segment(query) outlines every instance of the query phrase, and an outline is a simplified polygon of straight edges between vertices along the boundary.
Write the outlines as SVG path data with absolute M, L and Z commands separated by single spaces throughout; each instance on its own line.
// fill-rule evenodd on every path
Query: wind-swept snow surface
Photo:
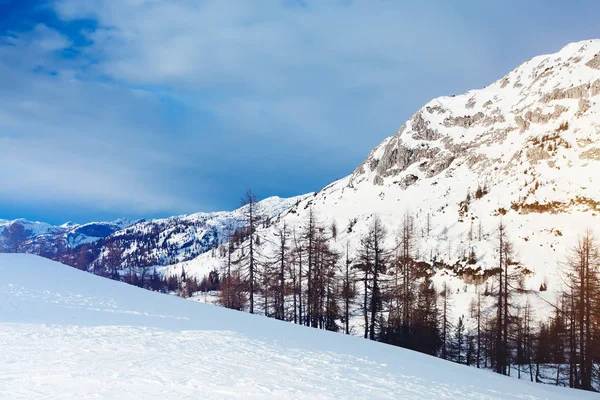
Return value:
M 91 275 L 51 261 L 30 255 L 0 254 L 0 392 L 1 398 L 144 398 L 312 398 L 459 399 L 538 399 L 557 400 L 598 398 L 595 394 L 529 383 L 462 366 L 402 349 L 339 334 L 316 330 L 147 291 Z

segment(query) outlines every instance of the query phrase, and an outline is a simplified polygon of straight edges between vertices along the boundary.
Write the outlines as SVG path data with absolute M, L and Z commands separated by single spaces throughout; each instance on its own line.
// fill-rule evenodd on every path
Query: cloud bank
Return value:
M 20 28 L 0 31 L 0 205 L 9 217 L 48 212 L 56 219 L 93 219 L 97 216 L 151 216 L 237 207 L 239 195 L 250 185 L 262 196 L 299 194 L 314 190 L 350 172 L 377 143 L 394 132 L 417 108 L 432 97 L 460 92 L 492 82 L 525 59 L 545 51 L 552 51 L 569 41 L 582 39 L 599 26 L 588 13 L 564 12 L 559 3 L 522 5 L 490 2 L 485 5 L 441 2 L 349 1 L 274 1 L 251 2 L 227 0 L 60 0 L 42 4 L 46 16 Z M 537 28 L 522 14 L 530 9 L 537 10 Z

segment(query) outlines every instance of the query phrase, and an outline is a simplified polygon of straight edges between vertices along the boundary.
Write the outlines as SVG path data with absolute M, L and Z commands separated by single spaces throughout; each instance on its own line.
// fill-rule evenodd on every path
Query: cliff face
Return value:
M 590 185 L 592 167 L 588 164 L 599 159 L 600 120 L 598 105 L 600 98 L 600 42 L 595 40 L 570 44 L 555 54 L 537 57 L 520 66 L 498 81 L 483 89 L 471 91 L 460 96 L 435 98 L 412 116 L 395 135 L 383 141 L 351 175 L 349 184 L 356 185 L 365 180 L 380 186 L 397 184 L 407 186 L 433 179 L 442 179 L 462 164 L 466 164 L 478 180 L 488 180 L 491 186 L 509 184 L 517 196 L 514 201 L 522 203 L 556 200 L 554 193 L 559 192 L 564 202 L 578 197 L 598 198 L 600 188 Z M 532 168 L 529 184 L 538 185 L 534 191 L 510 183 Z

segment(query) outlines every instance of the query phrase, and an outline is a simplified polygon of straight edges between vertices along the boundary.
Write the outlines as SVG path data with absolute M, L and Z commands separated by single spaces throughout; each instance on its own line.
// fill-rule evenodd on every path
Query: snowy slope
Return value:
M 94 222 L 73 226 L 68 231 L 67 236 L 67 241 L 71 247 L 76 247 L 83 244 L 87 244 L 95 242 L 127 227 L 138 222 L 129 220 L 124 218 L 121 218 L 117 220 L 109 222 Z
M 502 221 L 514 246 L 514 259 L 533 272 L 523 283 L 531 293 L 516 300 L 522 304 L 529 300 L 536 311 L 535 319 L 542 320 L 551 310 L 547 301 L 554 301 L 561 284 L 560 265 L 579 236 L 588 228 L 600 235 L 600 185 L 597 180 L 600 169 L 600 39 L 568 44 L 557 53 L 533 58 L 489 86 L 460 95 L 440 97 L 431 101 L 415 113 L 394 135 L 383 140 L 350 175 L 329 185 L 314 195 L 305 199 L 282 218 L 289 228 L 304 229 L 311 206 L 325 227 L 336 221 L 339 233 L 336 246 L 341 252 L 348 243 L 353 258 L 361 235 L 365 233 L 374 215 L 380 216 L 389 233 L 387 244 L 392 249 L 404 214 L 409 211 L 415 218 L 418 252 L 415 257 L 430 264 L 434 259 L 452 265 L 463 262 L 472 249 L 482 271 L 498 266 L 497 226 Z M 449 270 L 439 270 L 434 280 L 438 288 L 446 281 L 454 293 L 454 318 L 464 314 L 469 319 L 468 307 L 478 288 L 465 282 Z M 185 272 L 202 276 L 211 268 L 225 262 L 205 254 L 188 263 Z M 262 254 L 273 253 L 268 243 L 275 242 L 273 228 L 258 233 L 264 237 Z M 548 283 L 548 291 L 538 292 L 543 282 Z M 468 193 L 471 197 L 467 209 L 462 208 Z M 427 215 L 430 219 L 430 233 L 426 233 Z M 478 187 L 486 194 L 476 199 Z
M 155 293 L 105 279 L 32 255 L 0 254 L 0 399 L 57 398 L 165 399 L 174 398 L 354 398 L 423 400 L 432 399 L 516 399 L 543 400 L 596 399 L 596 394 L 518 381 L 488 372 L 469 368 L 406 350 L 339 334 L 316 330 Z
M 228 235 L 244 225 L 244 213 L 245 207 L 241 207 L 236 210 L 206 213 L 202 212 L 161 219 L 153 219 L 137 223 L 115 232 L 99 244 L 102 246 L 98 249 L 98 256 L 93 263 L 99 265 L 103 264 L 107 246 L 115 245 L 121 251 L 121 267 L 136 266 L 164 266 L 186 261 L 194 258 L 227 240 Z M 302 196 L 287 198 L 273 196 L 260 201 L 256 204 L 265 222 L 270 221 L 307 196 Z

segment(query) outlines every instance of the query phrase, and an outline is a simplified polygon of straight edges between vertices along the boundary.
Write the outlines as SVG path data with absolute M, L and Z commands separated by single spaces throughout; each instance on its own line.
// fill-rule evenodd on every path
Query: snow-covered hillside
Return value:
M 350 246 L 351 259 L 355 256 L 360 237 L 365 233 L 374 215 L 380 216 L 389 233 L 387 240 L 388 248 L 393 248 L 403 217 L 407 211 L 414 216 L 417 238 L 415 258 L 428 263 L 436 261 L 451 265 L 464 261 L 472 251 L 477 259 L 473 268 L 481 267 L 480 273 L 498 266 L 497 228 L 501 220 L 506 226 L 507 235 L 513 244 L 514 258 L 532 272 L 523 283 L 531 293 L 525 300 L 532 302 L 538 319 L 543 319 L 550 310 L 545 301 L 553 301 L 560 284 L 559 265 L 587 227 L 600 233 L 600 186 L 597 179 L 600 168 L 600 39 L 568 44 L 557 53 L 533 58 L 489 86 L 460 95 L 436 98 L 419 110 L 392 136 L 386 139 L 348 176 L 329 185 L 314 195 L 306 198 L 286 213 L 280 224 L 299 230 L 305 228 L 311 207 L 325 227 L 336 221 L 338 228 L 336 248 L 344 254 L 346 244 Z M 477 289 L 445 269 L 439 271 L 433 279 L 439 289 L 446 280 L 455 293 L 455 315 L 469 315 L 468 307 Z M 205 254 L 187 263 L 186 272 L 201 276 L 225 262 Z M 275 241 L 276 228 L 259 231 L 264 238 L 261 253 L 270 254 L 275 250 L 268 244 Z M 539 293 L 542 283 L 547 283 L 547 291 Z
M 103 241 L 98 251 L 98 257 L 92 262 L 100 266 L 104 264 L 104 257 L 107 253 L 107 248 L 112 247 L 117 248 L 120 254 L 121 262 L 121 267 L 136 266 L 160 266 L 169 265 L 192 259 L 225 241 L 239 228 L 244 226 L 244 213 L 245 207 L 241 207 L 236 210 L 206 213 L 202 212 L 161 219 L 155 219 L 139 222 L 119 231 L 115 232 Z M 287 198 L 272 196 L 256 203 L 265 224 L 306 197 L 302 196 Z
M 83 244 L 93 243 L 105 237 L 134 223 L 134 221 L 123 219 L 107 222 L 93 222 L 82 224 L 67 223 L 57 226 L 42 222 L 34 222 L 22 219 L 14 220 L 0 220 L 0 251 L 13 252 L 17 251 L 52 256 L 75 248 Z
M 95 276 L 36 256 L 19 254 L 0 254 L 0 399 L 56 398 L 165 399 L 174 398 L 351 398 L 424 400 L 445 399 L 519 399 L 542 400 L 595 399 L 597 394 L 518 381 L 488 372 L 462 366 L 399 348 L 348 336 L 316 330 L 155 293 Z
M 228 235 L 244 225 L 244 207 L 235 210 L 207 213 L 203 212 L 160 219 L 153 219 L 133 221 L 122 219 L 110 222 L 94 222 L 83 224 L 67 223 L 57 226 L 42 222 L 31 222 L 24 219 L 10 220 L 0 220 L 0 252 L 15 252 L 36 254 L 74 266 L 81 269 L 95 270 L 108 268 L 106 258 L 110 249 L 116 251 L 119 261 L 111 260 L 118 263 L 120 268 L 158 266 L 168 265 L 192 259 L 226 240 Z M 265 224 L 289 208 L 307 196 L 287 198 L 272 196 L 257 203 Z

